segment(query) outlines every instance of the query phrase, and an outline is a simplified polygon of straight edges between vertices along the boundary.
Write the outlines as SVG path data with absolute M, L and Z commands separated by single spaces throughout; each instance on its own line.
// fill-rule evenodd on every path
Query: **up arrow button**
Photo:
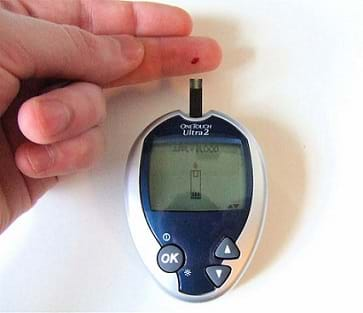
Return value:
M 226 237 L 222 240 L 222 241 L 217 248 L 215 252 L 215 256 L 218 258 L 225 259 L 235 259 L 239 257 L 240 256 L 240 252 L 238 248 L 230 238 Z
M 229 245 L 226 245 L 224 253 L 227 254 L 231 254 L 231 249 L 230 251 Z

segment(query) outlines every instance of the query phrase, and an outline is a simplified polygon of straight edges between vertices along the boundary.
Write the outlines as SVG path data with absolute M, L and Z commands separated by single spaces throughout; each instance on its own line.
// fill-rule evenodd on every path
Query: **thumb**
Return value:
M 0 10 L 0 91 L 0 115 L 2 103 L 9 102 L 9 94 L 15 92 L 19 86 L 15 81 L 34 77 L 38 78 L 45 77 L 55 77 L 76 80 L 87 81 L 103 85 L 122 77 L 139 66 L 143 59 L 144 51 L 142 43 L 132 36 L 127 35 L 111 36 L 99 36 L 85 31 L 75 26 L 54 24 L 46 21 L 19 15 Z M 10 86 L 14 86 L 5 94 L 3 89 Z

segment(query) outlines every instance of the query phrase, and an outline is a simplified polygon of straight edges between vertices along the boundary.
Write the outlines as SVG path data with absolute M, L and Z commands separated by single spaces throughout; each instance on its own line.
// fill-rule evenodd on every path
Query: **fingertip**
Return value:
M 163 77 L 167 77 L 198 73 L 206 72 L 214 70 L 220 65 L 222 58 L 222 51 L 218 43 L 214 39 L 202 37 L 187 36 L 189 37 L 175 37 L 153 38 L 142 38 L 145 49 L 145 56 L 142 64 L 133 72 L 120 79 L 114 81 L 108 84 L 107 87 L 112 87 L 148 81 L 148 80 L 159 79 Z
M 221 47 L 218 42 L 214 39 L 210 38 L 205 38 L 205 57 L 208 61 L 205 65 L 205 69 L 206 71 L 210 71 L 216 69 L 221 64 L 222 60 L 222 55 L 223 55 Z
M 178 37 L 162 39 L 162 50 L 161 54 L 165 57 L 162 61 L 162 69 L 163 71 L 162 76 L 184 75 L 186 74 L 207 72 L 215 69 L 220 65 L 222 58 L 222 51 L 217 41 L 211 38 L 205 37 L 198 37 L 195 36 L 189 37 L 182 38 Z
M 77 82 L 60 89 L 56 89 L 29 100 L 24 103 L 20 109 L 18 115 L 18 124 L 21 131 L 25 137 L 33 143 L 42 144 L 49 144 L 58 142 L 73 138 L 102 123 L 106 116 L 106 102 L 102 90 L 99 86 L 93 84 L 82 82 Z
M 25 137 L 30 140 L 34 140 L 37 136 L 38 135 L 33 132 L 37 132 L 38 128 L 37 124 L 37 115 L 35 111 L 34 113 L 34 109 L 38 106 L 36 98 L 31 98 L 33 99 L 28 100 L 22 104 L 19 110 L 18 115 L 18 125 L 20 130 Z
M 51 150 L 51 147 L 49 146 L 36 145 L 31 143 L 26 143 L 18 147 L 15 154 L 15 159 L 16 165 L 21 172 L 26 176 L 35 178 L 45 176 L 44 174 L 47 170 L 53 166 L 54 162 L 54 155 Z
M 53 137 L 62 132 L 65 131 L 70 124 L 73 118 L 73 113 L 66 104 L 62 103 L 61 100 L 54 96 L 57 92 L 57 89 L 56 91 L 37 97 L 30 99 L 23 104 L 20 109 L 18 115 L 18 122 L 19 128 L 25 137 L 34 143 L 45 144 L 52 142 Z
M 60 142 L 48 145 L 40 145 L 29 142 L 25 143 L 18 147 L 15 153 L 15 161 L 18 168 L 25 176 L 33 178 L 44 178 L 70 174 L 90 168 L 96 164 L 102 157 L 105 147 L 105 142 L 103 133 L 100 127 L 96 127 L 79 136 Z
M 185 36 L 191 33 L 193 24 L 192 19 L 188 12 L 181 8 L 180 7 L 164 4 L 149 2 L 132 2 L 132 4 L 135 20 L 135 28 L 134 33 L 140 36 Z
M 102 159 L 105 148 L 105 139 L 104 134 L 101 127 L 97 127 L 90 130 L 84 134 L 73 140 L 69 140 L 74 142 L 68 144 L 69 151 L 74 151 L 73 156 L 73 165 L 69 166 L 74 171 L 86 169 L 91 168 L 96 164 Z
M 193 21 L 191 16 L 188 12 L 183 9 L 179 7 L 174 7 L 174 11 L 175 9 L 179 14 L 174 15 L 177 17 L 179 17 L 173 21 L 180 27 L 177 27 L 178 33 L 178 35 L 184 36 L 189 35 L 191 34 L 193 27 Z

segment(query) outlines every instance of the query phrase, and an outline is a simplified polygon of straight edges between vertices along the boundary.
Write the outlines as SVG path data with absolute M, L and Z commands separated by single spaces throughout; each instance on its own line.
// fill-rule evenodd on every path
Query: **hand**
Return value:
M 189 37 L 192 25 L 189 15 L 183 10 L 170 6 L 148 3 L 135 3 L 106 0 L 78 0 L 64 1 L 42 0 L 0 0 L 0 233 L 21 214 L 31 207 L 43 194 L 57 182 L 57 176 L 68 174 L 90 167 L 100 156 L 103 150 L 103 138 L 98 125 L 105 119 L 106 109 L 102 88 L 147 81 L 167 76 L 180 75 L 211 70 L 220 64 L 221 52 L 216 42 L 206 38 Z M 66 80 L 74 82 L 57 88 L 55 84 Z

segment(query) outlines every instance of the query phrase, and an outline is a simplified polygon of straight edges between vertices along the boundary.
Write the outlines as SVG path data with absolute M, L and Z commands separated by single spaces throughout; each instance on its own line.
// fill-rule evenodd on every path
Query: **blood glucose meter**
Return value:
M 128 221 L 133 240 L 145 265 L 163 288 L 179 299 L 190 301 L 203 301 L 215 298 L 223 294 L 232 287 L 245 272 L 255 250 L 263 228 L 267 198 L 267 182 L 262 154 L 256 141 L 248 130 L 222 113 L 211 111 L 202 116 L 202 81 L 191 79 L 190 84 L 190 112 L 189 116 L 179 111 L 172 112 L 161 117 L 149 125 L 136 140 L 130 152 L 126 169 L 125 195 Z

